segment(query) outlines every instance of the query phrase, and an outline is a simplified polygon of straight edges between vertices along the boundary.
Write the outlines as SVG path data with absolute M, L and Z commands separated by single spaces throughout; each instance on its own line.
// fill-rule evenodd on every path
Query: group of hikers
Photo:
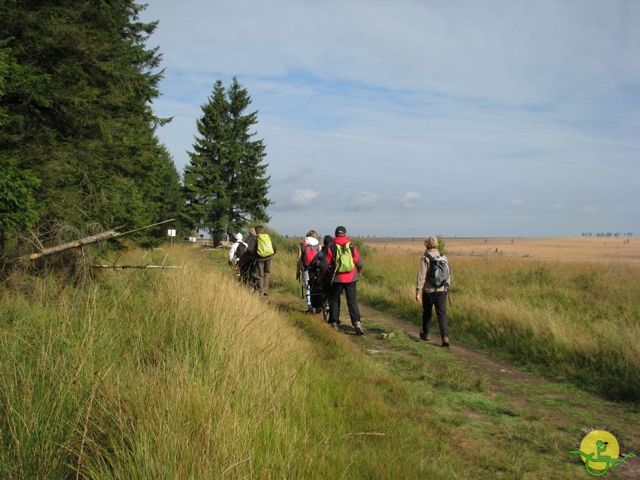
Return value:
M 296 278 L 300 283 L 303 296 L 306 301 L 306 314 L 323 313 L 324 320 L 339 331 L 341 299 L 344 290 L 351 323 L 356 335 L 364 335 L 357 299 L 357 284 L 363 268 L 363 261 L 357 246 L 349 239 L 345 226 L 337 226 L 333 235 L 324 235 L 321 246 L 317 230 L 309 230 L 299 245 L 296 266 Z M 429 236 L 424 241 L 426 249 L 419 262 L 416 280 L 416 301 L 422 303 L 422 330 L 419 335 L 420 339 L 428 342 L 434 306 L 443 347 L 449 347 L 448 319 L 446 302 L 451 281 L 451 276 L 446 256 L 440 254 L 437 237 Z M 236 240 L 229 252 L 229 264 L 237 270 L 240 280 L 262 296 L 268 296 L 271 260 L 276 250 L 268 234 L 261 225 L 250 230 L 246 243 L 241 233 L 235 235 Z

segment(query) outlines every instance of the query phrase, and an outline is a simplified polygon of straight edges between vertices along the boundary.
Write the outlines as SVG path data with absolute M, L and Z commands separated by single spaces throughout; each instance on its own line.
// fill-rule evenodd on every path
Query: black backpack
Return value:
M 441 288 L 449 281 L 450 271 L 446 256 L 437 256 L 435 257 L 429 254 L 426 254 L 430 262 L 429 268 L 427 275 L 429 282 L 434 288 Z
M 247 247 L 243 242 L 239 242 L 239 243 L 235 251 L 234 256 L 235 257 L 239 259 L 240 258 L 245 254 L 247 250 Z

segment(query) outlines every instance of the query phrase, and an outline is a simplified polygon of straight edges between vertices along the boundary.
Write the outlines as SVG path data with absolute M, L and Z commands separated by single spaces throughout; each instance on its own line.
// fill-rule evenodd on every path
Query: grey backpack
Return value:
M 446 256 L 433 256 L 427 253 L 430 263 L 427 275 L 429 282 L 434 288 L 440 288 L 449 282 L 450 270 Z

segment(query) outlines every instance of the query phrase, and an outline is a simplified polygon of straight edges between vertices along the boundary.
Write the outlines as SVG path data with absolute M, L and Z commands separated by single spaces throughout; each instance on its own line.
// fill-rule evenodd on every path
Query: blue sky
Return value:
M 476 1 L 279 0 L 261 1 L 153 0 L 142 17 L 160 22 L 148 45 L 161 47 L 165 75 L 154 108 L 157 114 L 174 118 L 157 132 L 161 141 L 168 147 L 180 172 L 184 168 L 196 134 L 196 122 L 217 78 L 228 84 L 234 75 L 248 90 L 258 113 L 257 136 L 265 141 L 270 174 L 271 226 L 284 234 L 301 235 L 311 228 L 330 234 L 339 223 L 356 235 L 532 236 L 577 235 L 583 232 L 640 232 L 640 2 L 632 0 Z

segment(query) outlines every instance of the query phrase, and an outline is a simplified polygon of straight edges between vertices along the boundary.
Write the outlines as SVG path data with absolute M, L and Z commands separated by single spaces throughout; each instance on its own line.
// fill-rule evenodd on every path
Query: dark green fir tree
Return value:
M 80 233 L 92 224 L 98 229 L 119 226 L 134 229 L 176 214 L 181 202 L 179 178 L 171 159 L 155 135 L 155 129 L 163 120 L 155 117 L 150 104 L 158 95 L 160 55 L 157 48 L 148 48 L 145 43 L 157 24 L 139 21 L 139 12 L 143 7 L 132 0 L 120 0 L 109 2 L 25 2 L 0 0 L 0 47 L 5 50 L 0 63 L 5 79 L 0 98 L 0 110 L 5 114 L 0 135 L 3 178 L 8 171 L 27 193 L 31 192 L 38 208 L 33 209 L 30 202 L 3 201 L 3 208 L 12 210 L 14 230 L 30 228 L 37 233 L 54 232 L 57 225 L 72 226 Z M 165 228 L 140 233 L 139 240 L 153 240 L 150 236 L 160 237 Z
M 254 127 L 257 123 L 257 112 L 246 112 L 252 101 L 246 89 L 235 78 L 226 91 L 220 79 L 215 83 L 212 94 L 202 109 L 203 115 L 197 122 L 198 135 L 184 173 L 185 210 L 184 217 L 191 227 L 209 231 L 217 244 L 223 234 L 237 231 L 251 223 L 268 221 L 267 208 L 271 203 L 268 198 L 269 178 L 266 174 L 267 165 L 264 161 L 266 155 L 264 141 L 255 138 Z

